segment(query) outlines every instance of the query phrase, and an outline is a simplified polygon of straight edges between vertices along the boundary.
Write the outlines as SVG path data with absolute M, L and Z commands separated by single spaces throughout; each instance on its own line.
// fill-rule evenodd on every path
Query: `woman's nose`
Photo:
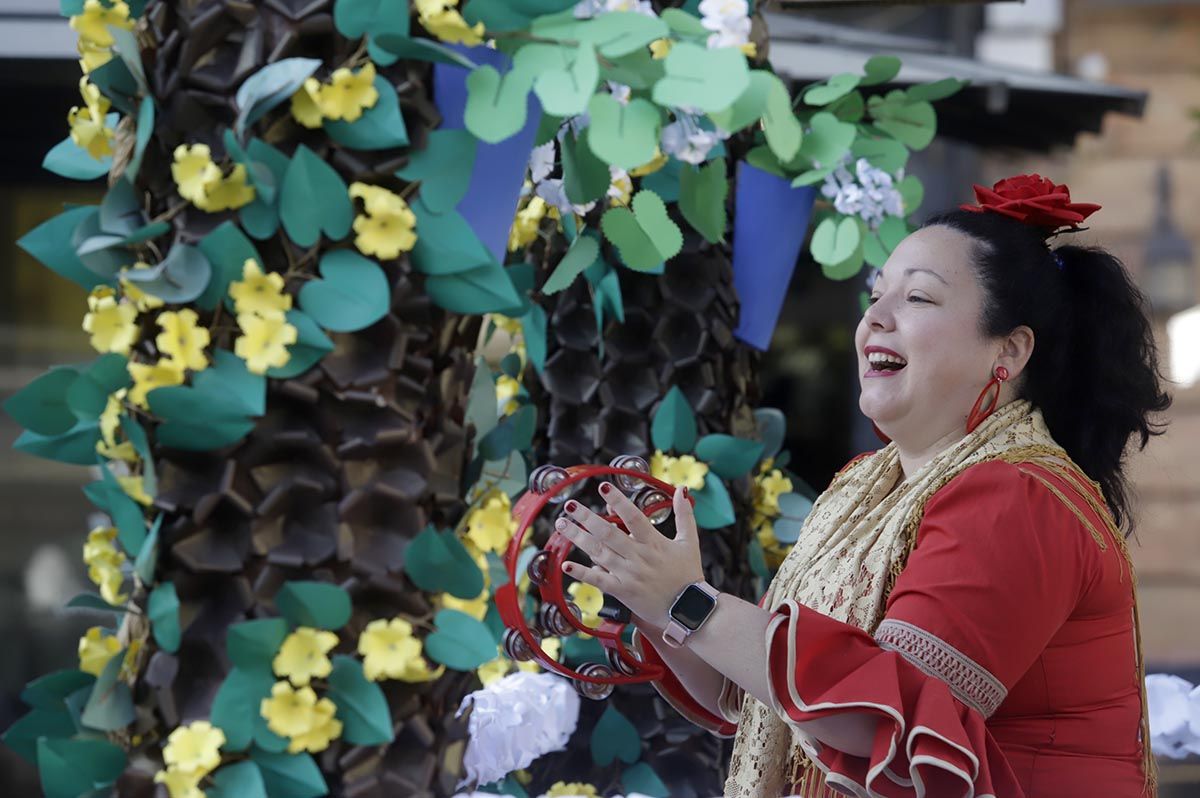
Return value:
M 864 314 L 865 320 L 872 329 L 890 329 L 894 320 L 889 305 L 889 300 L 882 298 L 868 306 Z

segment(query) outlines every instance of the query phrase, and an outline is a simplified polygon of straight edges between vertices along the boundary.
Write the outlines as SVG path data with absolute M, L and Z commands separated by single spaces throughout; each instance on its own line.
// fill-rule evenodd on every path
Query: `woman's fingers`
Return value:
M 602 545 L 614 551 L 618 556 L 628 559 L 636 554 L 632 551 L 633 541 L 613 523 L 601 517 L 587 508 L 574 501 L 568 501 L 564 509 L 565 515 Z
M 655 538 L 660 536 L 656 528 L 639 508 L 626 496 L 611 483 L 605 482 L 599 486 L 599 492 L 601 496 L 614 513 L 620 517 L 635 541 L 643 543 L 651 543 Z

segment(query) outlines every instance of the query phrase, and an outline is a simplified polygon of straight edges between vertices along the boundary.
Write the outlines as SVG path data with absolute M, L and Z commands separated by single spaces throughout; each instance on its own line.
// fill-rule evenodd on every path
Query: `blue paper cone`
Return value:
M 532 91 L 528 96 L 528 116 L 524 128 L 516 134 L 496 144 L 479 141 L 474 167 L 468 189 L 457 208 L 498 262 L 503 263 L 507 248 L 508 235 L 516 212 L 526 168 L 541 117 L 541 106 Z M 443 118 L 441 129 L 463 129 L 465 106 L 467 97 L 466 78 L 469 73 L 464 67 L 439 62 L 434 64 L 434 100 Z M 491 65 L 502 73 L 508 70 L 511 60 L 506 54 L 485 46 L 467 47 L 460 45 L 448 45 L 476 63 Z
M 734 334 L 737 338 L 761 351 L 768 349 L 798 257 L 805 239 L 817 190 L 810 186 L 793 188 L 788 180 L 758 169 L 745 161 L 738 163 L 733 241 L 733 257 L 734 283 L 740 302 L 739 324 Z

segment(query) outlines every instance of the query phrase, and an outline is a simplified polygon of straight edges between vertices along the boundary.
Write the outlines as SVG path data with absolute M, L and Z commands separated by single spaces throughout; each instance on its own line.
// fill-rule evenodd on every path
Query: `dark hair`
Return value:
M 1168 408 L 1172 400 L 1161 388 L 1153 330 L 1145 312 L 1145 299 L 1118 258 L 1101 248 L 1060 244 L 1050 251 L 1039 229 L 996 213 L 957 210 L 930 217 L 922 226 L 942 225 L 959 231 L 975 239 L 974 261 L 985 295 L 981 326 L 984 336 L 1001 337 L 1022 324 L 1032 328 L 1036 340 L 1019 388 L 1019 395 L 1041 410 L 1051 434 L 1083 471 L 1100 485 L 1118 525 L 1133 531 L 1128 483 L 1122 468 L 1130 436 L 1139 436 L 1139 449 L 1166 428 L 1149 417 Z

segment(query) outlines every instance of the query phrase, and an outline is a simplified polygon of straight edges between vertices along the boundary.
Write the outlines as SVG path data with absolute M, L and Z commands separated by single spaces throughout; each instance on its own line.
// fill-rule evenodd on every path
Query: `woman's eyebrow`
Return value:
M 907 276 L 917 272 L 924 272 L 931 275 L 944 284 L 948 286 L 947 281 L 939 274 L 929 269 L 920 267 L 911 267 L 905 270 L 904 275 Z

